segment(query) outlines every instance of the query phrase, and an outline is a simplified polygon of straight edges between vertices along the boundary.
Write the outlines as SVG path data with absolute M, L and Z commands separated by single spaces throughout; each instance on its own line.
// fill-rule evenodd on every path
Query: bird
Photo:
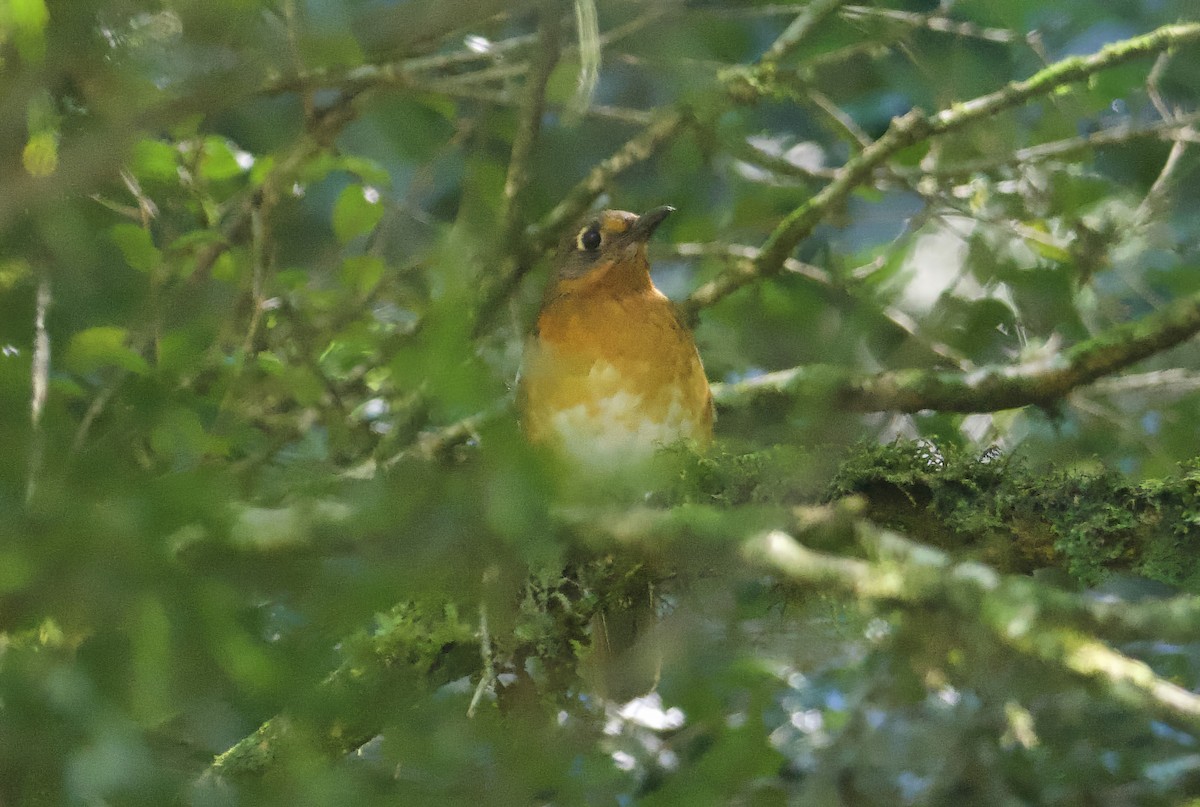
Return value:
M 619 210 L 605 210 L 584 220 L 560 245 L 533 333 L 526 342 L 518 386 L 518 406 L 522 428 L 531 443 L 546 446 L 570 466 L 585 473 L 622 473 L 644 464 L 660 447 L 683 441 L 703 450 L 712 440 L 714 415 L 711 391 L 694 338 L 677 313 L 674 305 L 652 282 L 646 244 L 674 207 L 660 206 L 639 215 Z
M 702 451 L 712 442 L 714 414 L 712 394 L 693 335 L 679 317 L 674 305 L 652 282 L 646 244 L 674 208 L 662 205 L 640 214 L 607 209 L 585 220 L 561 242 L 532 336 L 526 342 L 518 384 L 518 408 L 522 428 L 531 443 L 548 448 L 562 462 L 566 487 L 582 482 L 572 495 L 610 500 L 628 494 L 642 495 L 656 484 L 655 473 L 670 469 L 672 459 L 656 468 L 652 465 L 659 447 L 685 442 Z M 656 630 L 659 606 L 654 570 L 635 560 L 603 595 L 591 625 L 591 651 L 579 672 L 601 698 L 619 703 L 655 689 L 665 660 Z

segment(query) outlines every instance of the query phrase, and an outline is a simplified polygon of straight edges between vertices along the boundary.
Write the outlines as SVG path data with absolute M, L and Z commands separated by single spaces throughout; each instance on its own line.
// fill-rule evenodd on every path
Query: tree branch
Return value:
M 774 64 L 782 60 L 800 45 L 823 21 L 836 12 L 846 0 L 814 0 L 809 3 L 760 58 L 760 64 Z
M 741 382 L 712 386 L 718 408 L 731 409 L 800 396 L 824 397 L 840 407 L 857 411 L 892 411 L 990 412 L 1030 405 L 1046 405 L 1060 399 L 1073 390 L 1183 342 L 1200 331 L 1200 294 L 1176 301 L 1138 321 L 1122 324 L 1045 360 L 1003 367 L 987 367 L 964 374 L 929 370 L 903 370 L 864 375 L 825 366 L 798 367 L 767 374 Z
M 1075 630 L 1051 624 L 1041 615 L 1041 590 L 1023 587 L 1024 596 L 1035 595 L 1032 600 L 1013 600 L 1005 590 L 1007 581 L 988 567 L 972 563 L 951 564 L 943 554 L 934 552 L 922 563 L 912 557 L 887 559 L 879 564 L 810 550 L 783 532 L 775 531 L 746 543 L 743 554 L 751 561 L 769 568 L 798 583 L 841 591 L 865 602 L 897 602 L 912 606 L 935 606 L 948 609 L 988 629 L 999 643 L 1099 687 L 1106 695 L 1133 708 L 1156 714 L 1167 723 L 1190 732 L 1200 731 L 1200 697 L 1157 676 L 1147 664 L 1117 652 L 1099 640 Z M 883 545 L 887 544 L 887 533 L 881 535 Z
M 1025 80 L 1011 83 L 1000 90 L 950 107 L 930 116 L 916 109 L 894 119 L 883 135 L 840 169 L 835 179 L 813 197 L 787 215 L 764 242 L 759 258 L 750 266 L 721 275 L 697 289 L 681 306 L 686 319 L 693 320 L 699 310 L 715 303 L 746 285 L 776 275 L 797 245 L 809 236 L 828 211 L 842 203 L 882 165 L 899 152 L 928 138 L 954 131 L 1066 85 L 1083 80 L 1098 72 L 1165 49 L 1200 41 L 1200 22 L 1165 26 L 1145 35 L 1105 46 L 1091 56 L 1073 56 L 1052 64 Z
M 407 693 L 409 697 L 423 696 L 440 685 L 478 670 L 479 660 L 475 645 L 474 627 L 459 619 L 452 610 L 422 609 L 412 605 L 400 605 L 386 617 L 387 624 L 376 633 L 347 640 L 347 660 L 316 688 L 316 693 L 308 699 L 316 715 L 304 720 L 293 714 L 281 713 L 263 723 L 257 730 L 217 756 L 202 778 L 210 780 L 224 776 L 259 774 L 271 766 L 299 724 L 333 755 L 345 754 L 362 745 L 380 730 L 382 718 L 379 706 Z
M 513 143 L 504 190 L 504 205 L 502 213 L 502 243 L 507 251 L 516 251 L 523 223 L 522 197 L 529 181 L 529 165 L 540 130 L 545 108 L 547 83 L 560 57 L 560 18 L 557 3 L 551 2 L 543 5 L 539 15 L 538 49 L 534 58 L 530 75 L 526 82 L 526 95 L 522 106 L 519 124 Z

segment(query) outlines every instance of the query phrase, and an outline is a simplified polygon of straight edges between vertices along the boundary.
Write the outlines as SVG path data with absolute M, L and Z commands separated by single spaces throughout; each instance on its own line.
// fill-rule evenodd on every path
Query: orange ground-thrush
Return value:
M 523 428 L 532 442 L 548 445 L 573 466 L 586 470 L 621 470 L 648 459 L 658 447 L 685 440 L 701 446 L 711 441 L 713 417 L 712 396 L 692 335 L 680 321 L 672 303 L 655 287 L 650 276 L 645 243 L 674 208 L 663 206 L 639 215 L 610 209 L 595 215 L 565 241 L 556 256 L 554 274 L 544 299 L 535 330 L 526 347 L 519 390 L 519 404 Z

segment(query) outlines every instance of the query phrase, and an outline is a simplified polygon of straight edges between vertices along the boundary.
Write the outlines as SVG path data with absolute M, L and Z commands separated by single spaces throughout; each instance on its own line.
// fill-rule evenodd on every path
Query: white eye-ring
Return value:
M 596 225 L 591 225 L 581 230 L 577 237 L 577 248 L 581 251 L 594 251 L 600 248 L 603 241 L 602 233 Z

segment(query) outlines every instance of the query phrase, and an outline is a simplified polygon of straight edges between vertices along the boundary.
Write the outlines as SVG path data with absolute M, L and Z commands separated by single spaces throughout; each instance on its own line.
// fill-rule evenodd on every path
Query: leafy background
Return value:
M 941 135 L 915 138 L 822 208 L 783 266 L 770 267 L 756 251 L 910 109 L 952 110 L 1057 63 L 1195 16 L 1189 3 L 1040 3 L 436 2 L 5 0 L 0 5 L 0 407 L 0 630 L 0 803 L 9 804 L 632 804 L 1175 804 L 1198 795 L 1194 556 L 1197 354 L 1186 340 L 1015 408 L 847 405 L 838 385 L 894 369 L 931 370 L 957 383 L 989 368 L 1054 368 L 1073 346 L 1194 298 L 1200 234 L 1194 141 L 1200 69 L 1196 44 L 1156 45 Z M 557 238 L 593 206 L 641 210 L 668 202 L 678 208 L 652 245 L 656 282 L 689 313 L 721 406 L 717 446 L 708 458 L 679 449 L 672 481 L 648 499 L 574 506 L 557 469 L 522 443 L 509 394 Z M 658 587 L 658 694 L 628 705 L 598 697 L 591 646 L 596 614 L 628 604 L 627 580 L 651 577 Z M 754 382 L 799 367 L 802 383 L 759 397 Z

